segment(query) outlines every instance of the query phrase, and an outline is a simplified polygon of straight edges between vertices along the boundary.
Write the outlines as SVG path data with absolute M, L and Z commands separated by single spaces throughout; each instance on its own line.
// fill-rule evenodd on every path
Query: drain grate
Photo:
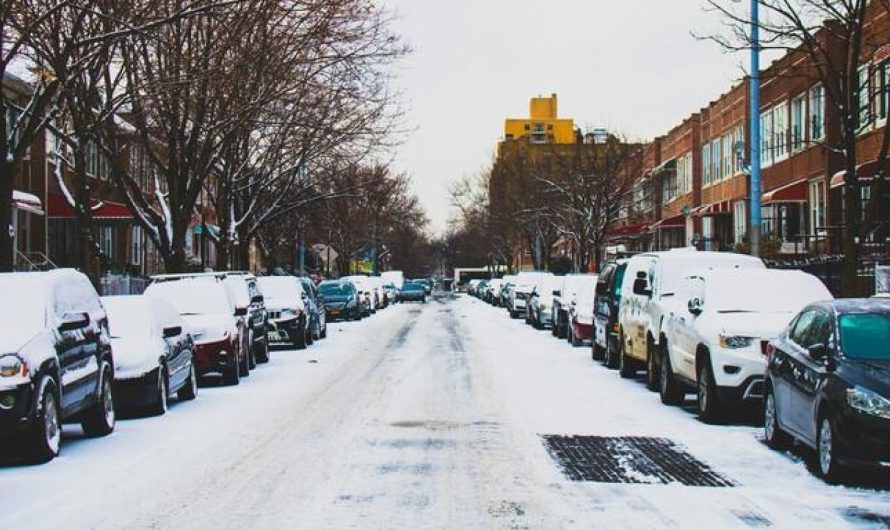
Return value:
M 543 439 L 547 450 L 570 480 L 613 483 L 661 484 L 678 483 L 689 486 L 730 487 L 735 485 L 732 481 L 715 472 L 708 466 L 679 448 L 668 439 L 647 437 L 612 437 L 544 435 Z

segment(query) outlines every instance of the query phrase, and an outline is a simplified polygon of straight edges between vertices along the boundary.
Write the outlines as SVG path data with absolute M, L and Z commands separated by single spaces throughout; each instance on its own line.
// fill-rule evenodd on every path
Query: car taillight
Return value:
M 762 341 L 761 346 L 762 344 L 762 352 L 766 357 L 768 363 L 774 351 L 774 347 L 772 345 L 769 341 Z

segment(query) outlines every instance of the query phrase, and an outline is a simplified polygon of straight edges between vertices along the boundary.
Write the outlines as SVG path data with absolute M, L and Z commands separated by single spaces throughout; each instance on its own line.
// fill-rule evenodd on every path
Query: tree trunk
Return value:
M 845 183 L 843 189 L 844 202 L 842 240 L 842 250 L 844 257 L 841 276 L 841 297 L 854 297 L 859 296 L 858 274 L 859 258 L 859 234 L 861 203 L 860 185 L 856 168 L 856 139 L 855 128 L 848 123 L 845 142 L 846 152 L 845 162 L 846 168 Z
M 0 161 L 0 272 L 9 272 L 13 270 L 15 249 L 14 238 L 10 233 L 12 222 L 12 198 L 14 186 L 14 164 L 8 162 L 4 155 Z

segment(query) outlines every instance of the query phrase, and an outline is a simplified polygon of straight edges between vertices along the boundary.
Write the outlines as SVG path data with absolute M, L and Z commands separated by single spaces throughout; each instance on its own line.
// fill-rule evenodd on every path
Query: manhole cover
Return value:
M 679 483 L 689 486 L 730 487 L 735 484 L 678 447 L 668 439 L 645 437 L 612 437 L 544 435 L 543 439 L 547 450 L 570 480 L 612 483 L 664 484 Z

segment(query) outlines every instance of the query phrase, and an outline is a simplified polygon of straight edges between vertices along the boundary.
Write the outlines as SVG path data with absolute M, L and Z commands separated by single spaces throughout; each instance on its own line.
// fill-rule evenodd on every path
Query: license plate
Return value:
M 278 331 L 271 331 L 268 333 L 268 337 L 271 342 L 283 342 L 281 335 Z
M 331 317 L 332 316 L 336 316 L 340 314 L 340 311 L 338 310 L 330 310 Z

